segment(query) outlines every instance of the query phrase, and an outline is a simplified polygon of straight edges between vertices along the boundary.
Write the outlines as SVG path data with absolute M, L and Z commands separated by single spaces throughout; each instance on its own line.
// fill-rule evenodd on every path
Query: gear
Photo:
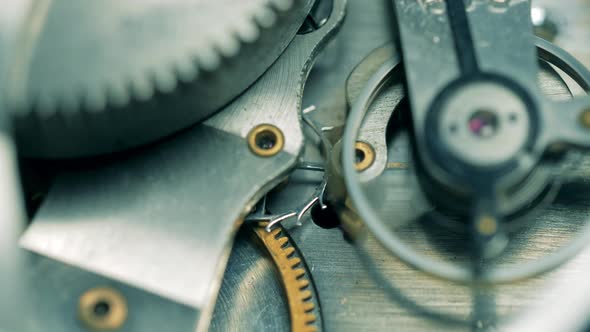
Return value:
M 260 223 L 259 227 L 255 228 L 255 233 L 269 251 L 280 275 L 288 301 L 291 321 L 291 332 L 314 332 L 318 330 L 316 323 L 316 316 L 313 312 L 315 308 L 315 304 L 312 300 L 313 292 L 309 288 L 313 287 L 307 277 L 302 258 L 298 257 L 296 250 L 290 243 L 287 235 L 280 227 L 268 232 L 265 229 L 266 223 Z
M 279 56 L 295 35 L 313 4 L 313 0 L 257 0 L 239 1 L 223 0 L 78 1 L 57 0 L 36 2 L 21 32 L 16 52 L 18 61 L 12 68 L 10 96 L 17 112 L 15 128 L 20 149 L 26 155 L 41 157 L 74 157 L 107 153 L 145 144 L 193 124 L 216 111 L 229 102 L 256 80 Z

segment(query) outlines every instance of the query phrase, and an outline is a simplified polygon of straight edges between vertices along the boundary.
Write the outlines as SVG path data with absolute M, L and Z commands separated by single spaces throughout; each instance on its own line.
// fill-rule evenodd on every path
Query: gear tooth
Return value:
M 304 275 L 305 274 L 305 270 L 301 268 L 298 268 L 293 270 L 294 274 L 296 277 L 297 278 L 298 278 Z
M 134 97 L 140 101 L 146 101 L 152 97 L 154 92 L 153 89 L 153 85 L 150 83 L 148 78 L 137 78 L 132 80 L 131 88 L 132 94 L 133 92 Z
M 200 65 L 203 69 L 208 71 L 212 71 L 218 67 L 219 67 L 221 60 L 219 55 L 215 50 L 214 48 L 209 48 L 211 49 L 206 49 L 202 50 L 198 56 L 198 60 Z
M 257 24 L 266 29 L 270 28 L 275 23 L 277 19 L 277 15 L 274 11 L 267 7 L 260 11 L 261 12 L 256 13 L 255 18 Z
M 117 107 L 122 107 L 126 105 L 129 101 L 129 96 L 127 92 L 125 87 L 119 82 L 113 82 L 108 88 L 108 95 L 109 103 Z
M 290 9 L 293 4 L 293 0 L 271 0 L 271 4 L 276 8 L 281 11 L 285 11 L 289 9 Z
M 106 104 L 106 91 L 90 89 L 86 89 L 87 92 L 85 102 L 85 107 L 88 111 L 93 112 L 97 112 L 105 108 Z
M 216 40 L 216 45 L 224 57 L 228 58 L 236 56 L 239 52 L 240 48 L 240 43 L 238 39 L 238 32 L 229 32 L 224 34 L 220 34 Z
M 250 43 L 254 42 L 260 35 L 260 30 L 258 26 L 254 22 L 247 20 L 242 19 L 236 23 L 236 29 L 235 31 L 239 37 L 243 42 Z
M 193 81 L 197 78 L 198 72 L 197 66 L 195 62 L 187 58 L 187 59 L 180 60 L 176 62 L 176 72 L 180 81 L 187 83 Z
M 317 327 L 313 326 L 308 326 L 308 327 L 305 332 L 315 332 L 319 331 L 317 329 Z
M 301 259 L 297 257 L 295 257 L 290 259 L 289 260 L 290 266 L 293 267 L 294 267 L 300 264 L 301 263 Z
M 281 246 L 285 245 L 288 241 L 288 238 L 286 237 L 282 237 L 276 240 L 278 241 L 278 242 L 280 246 Z
M 155 82 L 156 89 L 160 92 L 165 93 L 170 93 L 175 89 L 177 85 L 177 81 L 175 77 L 172 69 L 165 68 L 156 74 L 154 78 Z
M 298 279 L 299 287 L 302 289 L 309 286 L 310 283 L 308 279 L 300 279 L 299 281 Z
M 309 301 L 310 302 L 303 302 L 302 306 L 304 310 L 306 313 L 311 311 L 315 309 L 315 304 L 313 302 Z
M 294 254 L 295 250 L 293 247 L 288 247 L 284 249 L 285 254 L 288 258 L 289 257 Z
M 274 237 L 278 236 L 281 232 L 281 228 L 277 227 L 278 228 L 273 229 L 270 234 Z
M 309 313 L 305 315 L 305 322 L 309 324 L 314 322 L 318 319 L 317 318 L 314 313 Z
M 311 291 L 307 290 L 304 290 L 300 292 L 300 299 L 304 301 L 307 300 L 311 299 L 312 295 Z

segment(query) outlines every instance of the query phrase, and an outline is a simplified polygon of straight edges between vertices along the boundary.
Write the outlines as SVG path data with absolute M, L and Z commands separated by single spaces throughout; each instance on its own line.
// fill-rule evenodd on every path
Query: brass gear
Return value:
M 282 228 L 278 227 L 269 232 L 264 229 L 268 222 L 258 223 L 258 227 L 254 227 L 254 232 L 268 250 L 278 270 L 287 297 L 290 314 L 291 324 L 291 332 L 314 332 L 318 331 L 317 323 L 317 317 L 313 312 L 316 307 L 312 299 L 313 293 L 310 289 L 312 285 L 306 274 L 302 259 L 298 255 L 289 238 Z

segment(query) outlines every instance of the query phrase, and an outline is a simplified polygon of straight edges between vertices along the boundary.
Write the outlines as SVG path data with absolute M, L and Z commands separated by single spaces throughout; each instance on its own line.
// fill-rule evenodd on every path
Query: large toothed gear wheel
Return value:
M 312 0 L 105 0 L 98 1 L 36 0 L 31 8 L 30 15 L 22 28 L 10 79 L 11 85 L 10 94 L 16 113 L 15 128 L 20 150 L 23 154 L 38 157 L 76 157 L 114 152 L 148 143 L 187 127 L 214 113 L 248 87 L 276 60 L 300 28 L 313 4 Z

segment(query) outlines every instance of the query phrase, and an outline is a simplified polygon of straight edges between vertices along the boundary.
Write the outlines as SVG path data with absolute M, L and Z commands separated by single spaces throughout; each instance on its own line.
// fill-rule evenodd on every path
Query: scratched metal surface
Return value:
M 533 0 L 532 4 L 546 9 L 550 20 L 554 22 L 558 27 L 556 36 L 553 42 L 565 49 L 583 63 L 586 67 L 590 67 L 590 0 L 563 0 L 559 1 L 549 0 Z M 574 94 L 582 94 L 581 89 L 570 81 L 567 81 Z
M 319 294 L 325 331 L 357 331 L 361 330 L 382 331 L 430 331 L 434 330 L 463 331 L 485 328 L 489 323 L 473 321 L 474 290 L 434 279 L 405 265 L 390 255 L 372 238 L 363 246 L 373 263 L 367 263 L 367 256 L 360 254 L 354 244 L 346 240 L 339 229 L 325 229 L 318 226 L 308 217 L 301 227 L 290 227 L 290 233 L 306 260 Z M 319 110 L 314 116 L 317 122 L 338 126 L 344 122 L 346 103 L 344 84 L 348 75 L 359 62 L 374 49 L 389 41 L 389 31 L 385 24 L 383 1 L 350 0 L 347 19 L 338 38 L 328 49 L 310 76 L 304 96 L 304 106 L 315 104 Z M 573 183 L 565 185 L 555 202 L 549 206 L 526 228 L 514 234 L 511 246 L 500 264 L 507 265 L 536 259 L 562 245 L 572 238 L 590 215 L 590 166 L 590 161 L 584 160 L 576 170 Z M 494 309 L 499 317 L 488 325 L 500 325 L 523 309 L 543 300 L 541 293 L 557 281 L 585 272 L 585 268 L 590 262 L 590 250 L 587 250 L 557 270 L 542 276 L 515 284 L 477 291 Z M 537 0 L 535 3 L 546 5 L 552 15 L 567 23 L 562 23 L 556 42 L 590 66 L 590 49 L 584 41 L 590 41 L 590 1 L 570 0 L 559 2 Z M 436 229 L 428 224 L 414 222 L 396 229 L 419 250 L 431 256 L 460 263 L 464 259 L 458 249 L 463 239 L 460 235 Z M 266 299 L 264 303 L 273 303 L 273 310 L 266 310 L 267 315 L 277 315 L 283 319 L 281 300 L 277 298 L 278 280 L 257 269 L 271 269 L 270 265 L 252 251 L 246 256 L 237 243 L 229 264 L 239 264 L 239 270 L 252 271 L 262 275 L 267 288 L 257 286 L 249 293 Z M 233 330 L 227 322 L 228 318 L 235 323 L 253 320 L 248 314 L 253 307 L 261 308 L 260 300 L 252 300 L 249 305 L 230 306 L 224 297 L 237 292 L 248 282 L 241 274 L 226 274 L 212 326 Z M 275 212 L 300 204 L 313 190 L 320 175 L 298 171 L 291 176 L 289 186 L 271 197 L 270 208 Z M 555 98 L 567 98 L 562 85 L 554 82 L 543 84 L 543 89 Z M 269 317 L 257 318 L 268 329 L 270 323 L 278 331 L 284 322 L 273 322 Z M 305 160 L 318 160 L 320 154 L 313 147 L 307 147 Z M 387 283 L 377 282 L 375 275 L 368 272 L 367 265 L 376 266 L 380 275 Z M 385 170 L 381 179 L 385 180 L 401 170 Z M 387 162 L 392 162 L 400 154 L 390 153 Z

